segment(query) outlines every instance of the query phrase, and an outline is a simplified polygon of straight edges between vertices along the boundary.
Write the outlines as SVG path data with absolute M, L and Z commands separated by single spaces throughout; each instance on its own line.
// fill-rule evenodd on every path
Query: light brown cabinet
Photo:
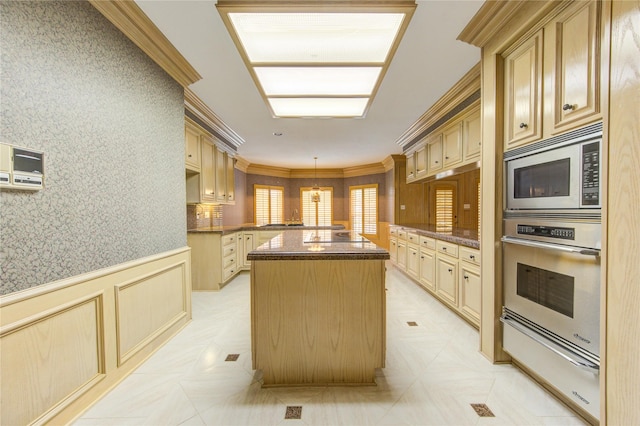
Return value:
M 420 266 L 419 273 L 420 275 L 419 280 L 422 285 L 430 291 L 435 292 L 435 251 L 420 247 Z
M 542 137 L 542 103 L 543 53 L 543 32 L 539 31 L 506 56 L 504 60 L 505 68 L 505 150 L 513 148 L 536 140 Z
M 419 279 L 419 247 L 415 244 L 407 244 L 407 255 L 406 272 L 410 275 L 415 279 Z
M 463 137 L 462 132 L 463 122 L 458 122 L 443 131 L 442 139 L 443 139 L 442 145 L 443 167 L 446 168 L 453 166 L 462 161 L 462 143 Z
M 411 153 L 406 155 L 406 182 L 410 182 L 415 181 L 416 177 L 415 153 Z
M 195 172 L 200 172 L 201 167 L 200 150 L 200 133 L 195 126 L 188 122 L 185 122 L 185 168 Z
M 219 142 L 209 134 L 188 120 L 185 125 L 185 157 L 186 179 L 186 195 L 187 203 L 212 203 L 221 204 L 235 202 L 234 158 L 218 146 Z
M 436 292 L 441 299 L 454 307 L 457 307 L 458 301 L 458 285 L 457 281 L 458 267 L 458 260 L 452 257 L 438 253 L 436 256 Z
M 461 313 L 474 323 L 479 324 L 480 320 L 481 302 L 481 285 L 480 262 L 480 251 L 466 247 L 460 247 L 459 254 L 460 261 L 459 284 L 459 291 L 460 295 L 459 306 Z
M 481 135 L 481 116 L 479 108 L 464 118 L 463 123 L 463 161 L 466 162 L 480 157 L 482 136 Z
M 442 150 L 443 152 L 442 143 L 442 134 L 437 134 L 429 137 L 427 142 L 428 152 L 428 174 L 430 175 L 442 169 Z
M 571 7 L 552 20 L 544 29 L 545 35 L 544 45 L 545 53 L 545 74 L 553 77 L 549 80 L 553 83 L 545 92 L 545 99 L 553 99 L 550 114 L 553 118 L 552 133 L 560 133 L 600 118 L 600 95 L 599 83 L 600 79 L 599 12 L 600 2 L 577 2 L 576 7 Z
M 572 3 L 532 36 L 522 42 L 514 49 L 507 50 L 504 55 L 505 73 L 505 151 L 565 132 L 602 119 L 600 78 L 602 57 L 601 52 L 601 14 L 602 2 L 586 1 Z
M 215 290 L 220 290 L 224 285 L 228 281 L 240 271 L 238 263 L 238 240 L 241 233 L 237 232 L 223 235 L 218 233 L 200 232 L 187 234 L 187 241 L 192 250 L 191 254 L 192 280 L 192 286 L 194 291 L 202 290 L 206 291 Z
M 416 179 L 420 179 L 427 176 L 428 170 L 427 164 L 428 158 L 427 146 L 424 146 L 416 150 L 414 155 L 415 159 L 415 175 Z

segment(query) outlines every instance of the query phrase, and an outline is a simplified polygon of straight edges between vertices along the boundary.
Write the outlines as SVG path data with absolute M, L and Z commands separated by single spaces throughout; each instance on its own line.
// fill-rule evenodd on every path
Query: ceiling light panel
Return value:
M 283 117 L 359 117 L 363 115 L 367 106 L 368 98 L 268 98 L 271 107 L 276 116 Z
M 404 18 L 404 14 L 396 13 L 230 13 L 229 17 L 248 58 L 251 63 L 382 63 L 386 60 Z
M 238 0 L 218 0 L 216 6 L 244 62 L 274 117 L 362 117 L 367 112 L 416 7 L 415 0 L 342 1 Z
M 264 91 L 267 96 L 282 95 L 286 96 L 303 95 L 323 96 L 340 95 L 368 96 L 372 94 L 381 71 L 381 67 L 255 67 L 254 71 Z

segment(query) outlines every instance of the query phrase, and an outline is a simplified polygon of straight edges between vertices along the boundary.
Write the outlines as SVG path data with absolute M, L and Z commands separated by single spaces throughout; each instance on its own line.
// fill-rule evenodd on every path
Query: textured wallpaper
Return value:
M 45 156 L 45 189 L 38 192 L 0 190 L 0 294 L 5 294 L 184 246 L 186 241 L 183 92 L 182 88 L 88 3 L 71 1 L 1 1 L 0 6 L 0 113 L 0 138 L 2 142 L 43 151 Z

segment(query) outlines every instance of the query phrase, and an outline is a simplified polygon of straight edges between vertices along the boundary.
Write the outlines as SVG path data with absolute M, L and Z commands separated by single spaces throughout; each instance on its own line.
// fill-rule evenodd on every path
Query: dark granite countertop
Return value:
M 283 232 L 247 254 L 248 260 L 356 260 L 379 259 L 389 259 L 389 253 L 353 231 L 324 229 L 293 229 L 287 228 L 287 232 Z
M 208 227 L 196 228 L 187 230 L 188 233 L 219 233 L 223 235 L 241 231 L 266 231 L 303 230 L 315 230 L 319 229 L 324 230 L 339 230 L 344 229 L 344 225 L 320 226 L 322 227 L 311 226 L 289 225 L 257 225 L 250 223 L 249 224 Z
M 468 247 L 478 249 L 480 248 L 478 234 L 477 230 L 464 229 L 460 228 L 455 228 L 451 231 L 445 231 L 437 230 L 434 225 L 420 224 L 395 224 L 397 225 L 392 225 L 411 232 L 415 232 L 416 234 Z

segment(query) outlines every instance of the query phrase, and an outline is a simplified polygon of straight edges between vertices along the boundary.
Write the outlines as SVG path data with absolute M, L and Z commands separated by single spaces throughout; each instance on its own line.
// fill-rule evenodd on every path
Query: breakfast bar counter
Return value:
M 375 369 L 385 367 L 385 260 L 389 258 L 389 253 L 353 232 L 330 230 L 287 230 L 247 254 L 251 263 L 251 298 L 252 358 L 253 368 L 263 372 L 263 386 L 340 385 L 375 385 Z

